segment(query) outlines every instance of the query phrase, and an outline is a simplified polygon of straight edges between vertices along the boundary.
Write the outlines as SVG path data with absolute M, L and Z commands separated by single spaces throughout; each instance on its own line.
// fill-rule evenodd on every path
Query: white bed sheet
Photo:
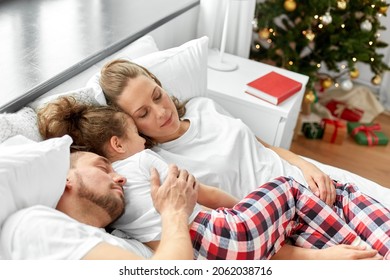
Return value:
M 364 193 L 379 201 L 385 206 L 390 209 L 390 189 L 384 187 L 372 181 L 362 177 L 354 173 L 336 167 L 321 163 L 315 160 L 309 158 L 303 157 L 317 166 L 322 170 L 329 175 L 334 179 L 339 180 L 344 182 L 348 182 L 355 183 L 362 191 Z M 4 259 L 2 255 L 1 248 L 0 249 L 0 260 Z

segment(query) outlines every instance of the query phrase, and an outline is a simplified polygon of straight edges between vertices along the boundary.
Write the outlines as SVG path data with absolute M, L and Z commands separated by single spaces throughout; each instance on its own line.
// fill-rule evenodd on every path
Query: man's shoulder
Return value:
M 26 223 L 33 224 L 31 223 L 38 224 L 40 219 L 46 222 L 51 218 L 68 218 L 65 214 L 53 208 L 41 205 L 37 205 L 19 210 L 8 217 L 3 226 L 3 231 L 9 228 L 13 228 L 18 226 L 22 223 L 24 224 Z

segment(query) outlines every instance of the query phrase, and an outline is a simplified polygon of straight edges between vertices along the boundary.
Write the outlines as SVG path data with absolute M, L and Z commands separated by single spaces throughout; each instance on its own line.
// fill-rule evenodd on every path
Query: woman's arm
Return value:
M 275 147 L 267 144 L 257 137 L 256 137 L 258 141 L 268 148 L 272 150 L 278 154 L 282 158 L 287 161 L 291 164 L 296 166 L 300 168 L 311 190 L 315 194 L 327 204 L 332 206 L 335 201 L 336 193 L 332 181 L 328 175 L 323 172 L 317 167 L 313 164 L 305 160 L 301 157 L 290 151 L 279 147 Z
M 209 208 L 214 209 L 221 207 L 231 208 L 239 202 L 239 200 L 235 197 L 231 195 L 216 187 L 213 187 L 200 183 L 198 195 L 198 203 Z
M 345 245 L 344 244 L 332 246 L 325 249 L 310 249 L 302 248 L 286 244 L 270 259 L 275 260 L 356 260 L 361 259 L 380 260 L 384 257 L 379 256 L 376 250 L 367 250 L 363 247 L 359 246 Z

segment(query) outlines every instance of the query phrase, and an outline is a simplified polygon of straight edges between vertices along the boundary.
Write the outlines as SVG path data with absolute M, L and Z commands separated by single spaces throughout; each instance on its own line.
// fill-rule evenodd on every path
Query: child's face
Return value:
M 126 120 L 127 124 L 126 127 L 125 136 L 122 143 L 125 147 L 126 151 L 126 156 L 128 157 L 137 153 L 145 149 L 145 139 L 138 134 L 138 131 L 136 126 L 132 118 L 128 116 L 126 116 Z

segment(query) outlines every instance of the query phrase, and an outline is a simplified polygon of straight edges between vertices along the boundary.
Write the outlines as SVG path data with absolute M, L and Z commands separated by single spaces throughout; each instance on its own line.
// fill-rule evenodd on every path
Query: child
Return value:
M 269 259 L 284 245 L 286 238 L 305 228 L 311 236 L 319 237 L 323 247 L 339 244 L 365 244 L 360 238 L 332 209 L 302 186 L 291 179 L 281 177 L 256 189 L 240 201 L 216 188 L 203 185 L 199 188 L 198 203 L 212 209 L 202 209 L 200 205 L 196 206 L 189 220 L 190 232 L 193 244 L 195 259 Z M 96 107 L 79 104 L 71 97 L 63 97 L 40 111 L 38 117 L 40 131 L 44 138 L 58 137 L 68 133 L 72 137 L 76 146 L 104 156 L 112 162 L 115 170 L 128 178 L 125 188 L 126 208 L 125 214 L 111 225 L 115 229 L 113 233 L 118 235 L 123 234 L 133 237 L 153 248 L 158 246 L 161 230 L 160 218 L 152 203 L 149 184 L 150 168 L 155 167 L 163 179 L 166 174 L 167 164 L 152 151 L 144 149 L 145 141 L 139 134 L 131 117 L 124 113 L 111 107 Z M 376 247 L 382 255 L 389 257 L 390 239 L 387 232 L 387 237 L 377 242 Z M 307 243 L 301 243 L 308 247 L 319 247 Z M 367 231 L 362 231 L 362 237 L 366 238 Z M 312 242 L 317 242 L 312 238 L 306 238 Z M 386 223 L 390 226 L 390 218 Z

